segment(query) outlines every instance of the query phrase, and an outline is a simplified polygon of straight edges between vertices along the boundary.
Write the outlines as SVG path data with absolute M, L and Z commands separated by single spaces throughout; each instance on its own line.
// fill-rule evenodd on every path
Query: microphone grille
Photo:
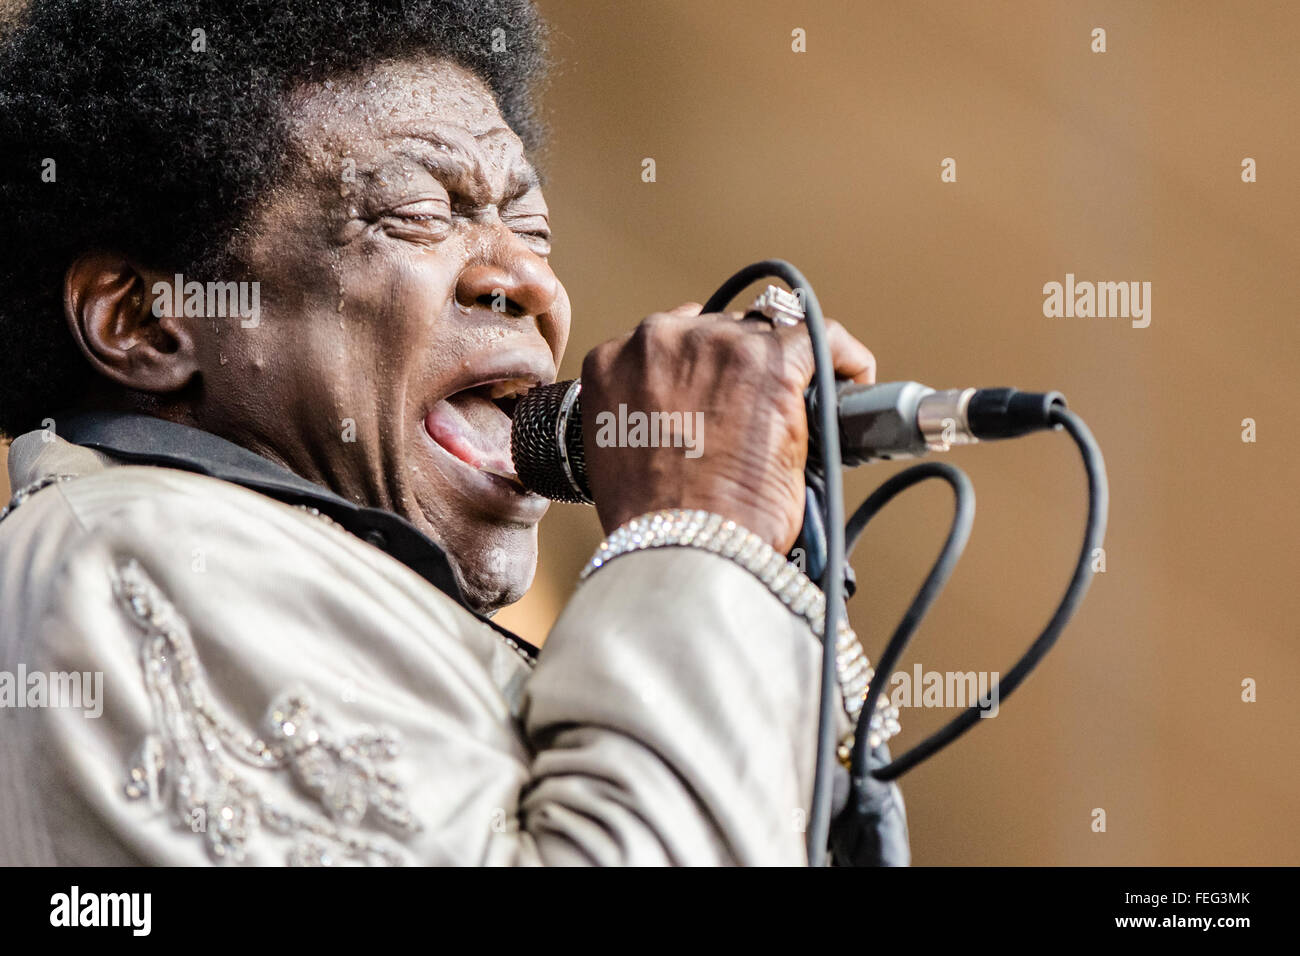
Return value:
M 568 414 L 562 448 L 557 433 L 565 397 L 574 382 L 570 380 L 531 389 L 518 401 L 512 417 L 511 452 L 517 475 L 526 488 L 535 493 L 557 501 L 575 503 L 591 503 L 591 494 L 587 484 L 582 434 L 581 398 L 575 397 Z M 574 478 L 571 482 L 562 457 L 565 452 L 568 457 L 569 470 Z

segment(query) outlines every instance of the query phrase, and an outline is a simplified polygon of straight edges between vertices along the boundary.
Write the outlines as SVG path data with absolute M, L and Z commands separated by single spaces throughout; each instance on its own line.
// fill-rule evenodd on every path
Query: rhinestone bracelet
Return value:
M 805 620 L 816 637 L 821 638 L 825 621 L 825 597 L 822 591 L 794 564 L 753 533 L 721 515 L 701 510 L 668 509 L 641 515 L 618 528 L 603 541 L 579 576 L 582 580 L 618 556 L 640 550 L 674 546 L 700 548 L 736 562 L 758 578 L 792 612 Z M 845 712 L 855 728 L 874 671 L 846 617 L 839 621 L 836 638 L 836 672 Z M 873 749 L 896 735 L 900 728 L 897 710 L 882 692 L 871 718 L 869 744 Z M 846 762 L 853 740 L 852 733 L 839 744 L 840 759 Z

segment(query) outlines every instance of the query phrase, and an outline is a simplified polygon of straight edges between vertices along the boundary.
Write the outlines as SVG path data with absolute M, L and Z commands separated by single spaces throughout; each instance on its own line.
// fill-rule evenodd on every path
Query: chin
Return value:
M 532 582 L 535 563 L 525 575 L 487 571 L 477 567 L 464 567 L 454 562 L 459 583 L 467 603 L 478 613 L 489 616 L 521 599 Z
M 489 615 L 521 599 L 531 585 L 535 574 L 537 558 L 537 535 L 535 526 L 526 529 L 497 527 L 473 529 L 472 546 L 447 552 L 467 604 L 481 614 Z

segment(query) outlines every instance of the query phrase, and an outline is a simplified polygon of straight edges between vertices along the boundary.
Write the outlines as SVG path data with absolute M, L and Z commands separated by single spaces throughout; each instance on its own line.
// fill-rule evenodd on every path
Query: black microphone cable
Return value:
M 878 660 L 858 720 L 850 765 L 850 791 L 844 814 L 867 813 L 866 778 L 890 782 L 945 747 L 972 726 L 984 709 L 978 701 L 934 734 L 884 766 L 868 769 L 869 721 L 890 674 L 924 616 L 950 576 L 968 540 L 974 517 L 974 493 L 967 475 L 947 463 L 926 462 L 892 476 L 857 509 L 847 525 L 844 520 L 842 466 L 834 371 L 823 315 L 812 287 L 794 266 L 782 260 L 767 260 L 745 267 L 725 282 L 703 306 L 702 313 L 720 312 L 746 287 L 764 278 L 779 278 L 800 296 L 815 361 L 810 407 L 821 431 L 815 449 L 820 452 L 818 494 L 809 493 L 805 524 L 812 525 L 810 539 L 825 547 L 819 584 L 825 596 L 819 717 L 812 803 L 807 830 L 807 854 L 811 866 L 824 866 L 829 840 L 832 790 L 830 778 L 836 756 L 835 721 L 835 642 L 841 615 L 847 615 L 845 595 L 849 553 L 872 518 L 901 491 L 931 477 L 946 481 L 955 493 L 954 521 L 939 556 Z M 1000 700 L 1010 695 L 1052 647 L 1084 597 L 1092 576 L 1090 558 L 1104 537 L 1108 507 L 1108 488 L 1102 454 L 1087 426 L 1061 402 L 1053 402 L 1047 412 L 1047 428 L 1065 428 L 1080 449 L 1088 479 L 1089 504 L 1083 545 L 1066 593 L 1044 630 L 996 688 Z M 1018 425 L 1004 433 L 1008 436 L 1024 432 Z
M 879 661 L 865 699 L 863 714 L 871 713 L 903 650 L 949 577 L 966 544 L 974 516 L 974 494 L 965 472 L 945 463 L 929 462 L 896 474 L 868 498 L 853 515 L 846 530 L 849 555 L 868 522 L 902 490 L 928 478 L 938 477 L 952 485 L 957 503 L 952 528 L 938 559 L 900 622 Z M 989 700 L 996 691 L 999 701 L 1005 700 L 1045 656 L 1079 606 L 1092 579 L 1091 558 L 1104 538 L 1108 509 L 1108 485 L 1101 451 L 1087 426 L 1077 415 L 1057 406 L 1048 414 L 1072 436 L 1082 456 L 1088 481 L 1089 505 L 1082 547 L 1067 590 L 1045 628 L 1009 672 L 989 692 Z M 869 772 L 874 779 L 892 781 L 958 738 L 978 720 L 988 702 L 976 702 L 935 733 L 889 763 Z M 853 749 L 851 771 L 856 793 L 861 791 L 867 771 L 866 725 L 860 722 Z
M 813 794 L 806 834 L 810 865 L 823 866 L 828 843 L 832 792 L 830 778 L 837 747 L 835 736 L 835 644 L 840 617 L 847 614 L 844 595 L 845 531 L 841 459 L 834 370 L 824 319 L 814 291 L 801 272 L 788 262 L 774 259 L 757 262 L 737 272 L 721 286 L 702 307 L 703 314 L 720 312 L 745 288 L 760 279 L 776 277 L 800 294 L 815 363 L 813 387 L 820 398 L 817 409 L 821 430 L 820 449 L 824 474 L 823 521 L 825 532 L 826 561 L 819 583 L 826 599 L 822 641 L 822 670 Z

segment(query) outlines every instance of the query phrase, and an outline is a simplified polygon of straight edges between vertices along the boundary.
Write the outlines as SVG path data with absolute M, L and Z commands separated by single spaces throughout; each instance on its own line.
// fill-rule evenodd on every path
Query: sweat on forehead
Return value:
M 493 139 L 519 140 L 506 124 L 489 87 L 475 75 L 446 60 L 425 61 L 390 61 L 377 64 L 363 71 L 299 87 L 290 97 L 289 106 L 296 139 L 331 148 L 339 141 L 353 143 L 358 139 L 387 138 L 394 135 L 426 135 L 438 126 L 467 131 L 471 137 Z
M 446 60 L 428 61 L 396 61 L 377 64 L 361 73 L 332 79 L 301 89 L 290 100 L 296 148 L 318 177 L 335 178 L 341 161 L 350 157 L 360 177 L 409 164 L 429 170 L 451 187 L 475 196 L 497 193 L 506 200 L 540 184 L 538 175 L 527 160 L 521 139 L 505 123 L 489 88 L 475 75 Z

